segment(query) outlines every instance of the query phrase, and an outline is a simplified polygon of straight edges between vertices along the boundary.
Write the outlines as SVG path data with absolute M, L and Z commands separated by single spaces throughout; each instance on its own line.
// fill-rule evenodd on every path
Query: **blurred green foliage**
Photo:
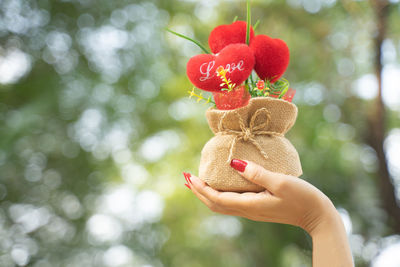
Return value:
M 208 33 L 217 25 L 230 23 L 236 15 L 245 21 L 245 1 L 179 1 L 37 0 L 2 0 L 0 7 L 0 266 L 307 266 L 311 265 L 311 240 L 301 229 L 291 226 L 262 223 L 212 213 L 184 187 L 183 170 L 196 173 L 202 147 L 212 135 L 204 116 L 207 107 L 187 98 L 191 85 L 185 75 L 185 66 L 188 58 L 202 52 L 193 44 L 163 31 L 166 26 L 207 44 Z M 400 239 L 387 224 L 389 219 L 381 206 L 376 184 L 376 156 L 374 150 L 365 144 L 366 114 L 372 100 L 364 95 L 365 80 L 371 85 L 374 52 L 372 40 L 376 30 L 372 9 L 368 1 L 302 0 L 252 1 L 252 18 L 262 20 L 256 32 L 285 40 L 290 48 L 291 61 L 285 76 L 297 91 L 293 102 L 299 106 L 298 120 L 288 136 L 300 154 L 305 178 L 330 197 L 348 222 L 349 236 L 357 266 L 368 266 L 381 250 Z M 385 67 L 399 69 L 400 33 L 400 4 L 392 0 L 385 51 Z M 388 106 L 389 129 L 399 128 L 400 108 L 392 101 Z

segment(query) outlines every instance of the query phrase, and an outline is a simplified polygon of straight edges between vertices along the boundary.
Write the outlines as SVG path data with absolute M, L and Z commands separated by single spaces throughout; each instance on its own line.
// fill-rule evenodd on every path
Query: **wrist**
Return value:
M 343 226 L 340 215 L 333 204 L 330 200 L 324 195 L 318 199 L 318 205 L 311 211 L 307 214 L 304 215 L 301 226 L 306 232 L 308 232 L 311 237 L 313 237 L 323 232 L 330 232 L 335 231 L 342 226 Z
M 326 266 L 329 261 L 329 266 L 336 267 L 354 267 L 351 251 L 347 237 L 346 231 L 339 213 L 332 204 L 320 218 L 315 226 L 309 233 L 311 235 L 313 244 L 313 266 L 318 267 Z
M 309 228 L 307 232 L 308 232 L 313 239 L 319 236 L 320 235 L 327 235 L 340 232 L 345 232 L 344 226 L 341 218 L 339 213 L 331 202 L 329 201 L 328 205 L 326 205 L 324 211 L 318 219 L 314 223 L 312 228 Z

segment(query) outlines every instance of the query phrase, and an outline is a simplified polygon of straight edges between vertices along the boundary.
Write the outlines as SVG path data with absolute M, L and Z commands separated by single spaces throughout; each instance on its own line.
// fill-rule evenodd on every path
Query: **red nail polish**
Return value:
M 232 168 L 233 168 L 239 171 L 240 172 L 244 172 L 245 169 L 247 165 L 247 162 L 237 159 L 233 159 L 230 164 Z
M 184 177 L 186 181 L 187 182 L 188 182 L 187 177 L 187 173 L 185 172 L 183 172 Z
M 189 185 L 185 183 L 184 185 L 191 190 L 191 189 L 190 185 Z
M 191 184 L 192 184 L 191 179 L 190 180 L 191 174 L 190 173 L 186 173 L 187 175 L 187 179 L 190 183 Z
M 191 179 L 190 180 L 191 174 L 189 173 L 183 172 L 183 174 L 185 178 L 188 183 L 192 184 Z

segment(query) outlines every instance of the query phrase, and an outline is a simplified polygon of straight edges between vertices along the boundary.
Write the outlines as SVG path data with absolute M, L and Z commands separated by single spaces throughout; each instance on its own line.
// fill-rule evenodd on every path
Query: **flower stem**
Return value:
M 248 46 L 250 39 L 250 31 L 251 19 L 251 15 L 250 0 L 247 0 L 247 22 L 246 39 L 246 43 Z

